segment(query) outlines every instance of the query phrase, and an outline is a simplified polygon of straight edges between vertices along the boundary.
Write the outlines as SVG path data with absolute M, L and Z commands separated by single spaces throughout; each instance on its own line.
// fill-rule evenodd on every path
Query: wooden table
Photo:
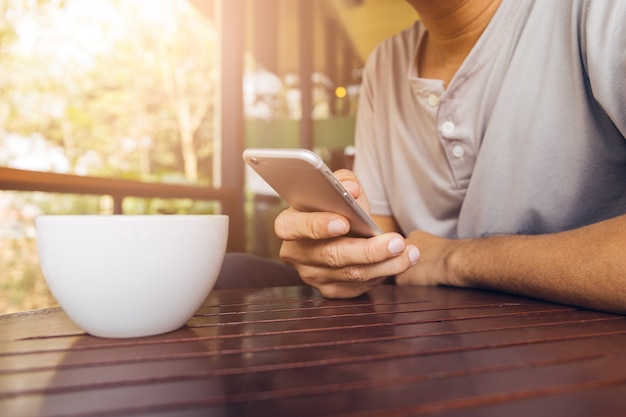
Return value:
M 416 288 L 381 286 L 366 296 L 350 300 L 325 300 L 308 287 L 269 288 L 260 290 L 214 291 L 187 326 L 170 334 L 138 339 L 102 339 L 83 334 L 58 308 L 0 316 L 0 416 L 22 416 L 378 416 L 389 417 L 415 415 L 458 416 L 626 416 L 626 318 L 489 292 L 447 288 Z

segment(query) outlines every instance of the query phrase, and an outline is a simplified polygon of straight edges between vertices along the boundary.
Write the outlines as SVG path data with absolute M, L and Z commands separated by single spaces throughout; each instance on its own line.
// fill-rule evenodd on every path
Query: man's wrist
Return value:
M 450 285 L 462 287 L 470 287 L 474 285 L 471 278 L 472 274 L 474 257 L 471 253 L 475 251 L 474 247 L 476 244 L 475 239 L 465 239 L 461 240 L 454 240 L 450 241 L 450 249 L 444 260 L 444 264 L 446 275 L 451 280 Z

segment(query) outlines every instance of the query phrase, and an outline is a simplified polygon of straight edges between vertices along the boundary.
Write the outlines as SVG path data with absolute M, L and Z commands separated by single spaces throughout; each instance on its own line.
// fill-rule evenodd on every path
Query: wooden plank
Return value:
M 119 340 L 67 334 L 65 324 L 47 334 L 38 327 L 31 338 L 0 337 L 0 415 L 157 415 L 183 412 L 189 415 L 362 415 L 400 416 L 433 413 L 480 416 L 483 409 L 491 413 L 514 410 L 516 404 L 523 404 L 526 415 L 536 414 L 548 406 L 557 407 L 556 397 L 578 402 L 576 407 L 562 404 L 568 415 L 583 415 L 590 410 L 608 413 L 618 411 L 626 388 L 626 319 L 620 316 L 577 309 L 493 293 L 444 288 L 416 288 L 380 287 L 367 296 L 352 300 L 323 300 L 313 289 L 293 288 L 247 291 L 216 291 L 186 329 L 150 338 Z M 0 329 L 7 329 L 7 322 L 35 323 L 38 314 L 0 317 Z M 64 322 L 59 310 L 38 315 L 41 322 Z
M 148 198 L 174 198 L 202 200 L 227 200 L 233 198 L 234 191 L 226 188 L 215 189 L 207 186 L 189 185 L 179 185 L 147 182 L 100 177 L 82 176 L 47 172 L 31 171 L 0 167 L 0 189 L 19 191 L 37 191 L 57 193 L 68 193 L 98 195 L 129 196 Z
M 459 362 L 458 351 L 452 350 L 429 354 L 427 360 L 419 354 L 393 352 L 389 355 L 367 355 L 361 360 L 353 355 L 350 361 L 333 361 L 342 353 L 338 350 L 321 361 L 318 356 L 327 354 L 330 350 L 310 348 L 300 351 L 297 356 L 286 353 L 278 364 L 275 357 L 278 352 L 268 352 L 264 363 L 260 360 L 250 361 L 244 357 L 250 353 L 231 354 L 195 355 L 192 349 L 164 353 L 159 361 L 154 358 L 139 358 L 137 350 L 134 359 L 128 361 L 93 363 L 89 365 L 67 366 L 60 360 L 61 366 L 38 370 L 26 370 L 14 373 L 0 373 L 0 398 L 14 397 L 21 394 L 48 393 L 97 389 L 124 384 L 144 385 L 171 380 L 193 380 L 211 378 L 227 378 L 233 381 L 243 377 L 248 381 L 261 381 L 268 380 L 279 374 L 298 376 L 304 371 L 307 375 L 320 374 L 319 378 L 301 378 L 306 385 L 324 385 L 328 374 L 346 375 L 341 380 L 341 384 L 358 383 L 362 380 L 357 371 L 363 368 L 362 363 L 367 362 L 368 380 L 395 378 L 400 380 L 410 375 L 416 378 L 429 379 L 523 368 L 527 368 L 621 356 L 626 346 L 626 338 L 623 334 L 580 339 L 573 350 L 565 349 L 562 341 L 507 346 L 463 352 L 463 362 Z M 258 384 L 258 389 L 265 389 L 268 385 L 264 382 Z M 57 381 L 52 388 L 48 383 L 53 377 Z M 10 389 L 11 386 L 28 388 Z M 294 388 L 297 384 L 283 389 Z M 252 392 L 247 387 L 245 392 Z
M 143 347 L 173 342 L 187 332 L 186 340 L 255 338 L 289 332 L 287 336 L 305 340 L 318 338 L 318 333 L 337 333 L 340 341 L 342 334 L 349 334 L 352 340 L 359 335 L 367 339 L 384 336 L 393 331 L 397 335 L 411 336 L 416 332 L 423 334 L 437 330 L 437 334 L 462 332 L 465 327 L 478 326 L 474 331 L 482 331 L 555 322 L 561 324 L 584 319 L 586 322 L 611 320 L 619 322 L 618 326 L 626 326 L 626 321 L 620 317 L 598 313 L 579 313 L 569 310 L 555 310 L 540 306 L 521 308 L 517 306 L 500 307 L 496 312 L 492 307 L 483 305 L 447 310 L 415 310 L 411 304 L 401 309 L 385 309 L 389 306 L 383 306 L 374 314 L 365 309 L 345 311 L 325 316 L 317 316 L 308 310 L 306 315 L 289 312 L 256 313 L 243 317 L 229 315 L 227 319 L 199 317 L 192 318 L 187 327 L 177 333 L 171 333 L 138 340 L 111 340 L 87 337 L 80 338 L 85 332 L 75 332 L 79 329 L 69 323 L 63 332 L 44 337 L 31 337 L 0 343 L 0 357 L 19 352 L 24 354 L 65 349 L 69 337 L 72 341 L 90 345 L 89 349 L 142 345 Z M 456 323 L 472 319 L 472 323 Z M 499 320 L 507 320 L 504 324 Z M 67 319 L 63 316 L 65 324 Z
M 47 172 L 31 171 L 0 167 L 0 190 L 25 191 L 36 191 L 54 193 L 63 193 L 85 195 L 110 195 L 114 200 L 114 214 L 122 214 L 122 202 L 125 197 L 202 200 L 220 202 L 222 206 L 222 213 L 230 216 L 228 251 L 243 251 L 245 246 L 244 237 L 241 231 L 244 219 L 243 214 L 243 184 L 238 188 L 227 187 L 219 188 L 213 188 L 208 186 L 167 184 L 99 177 L 71 175 Z
M 118 414 L 130 413 L 136 409 L 156 410 L 173 405 L 182 406 L 240 404 L 245 415 L 255 410 L 267 410 L 275 413 L 276 400 L 280 400 L 281 415 L 317 415 L 307 408 L 314 404 L 322 404 L 337 415 L 359 411 L 380 410 L 388 405 L 393 410 L 411 410 L 415 413 L 504 402 L 507 398 L 515 400 L 626 384 L 626 376 L 621 372 L 626 363 L 624 355 L 611 360 L 613 366 L 606 368 L 606 358 L 594 358 L 542 363 L 472 369 L 457 356 L 451 361 L 440 360 L 435 363 L 448 365 L 448 370 L 421 374 L 418 369 L 427 362 L 405 360 L 370 364 L 366 366 L 339 367 L 331 366 L 310 369 L 306 372 L 280 371 L 261 374 L 199 378 L 180 381 L 171 376 L 144 381 L 134 379 L 92 386 L 71 386 L 66 390 L 61 387 L 75 375 L 53 374 L 51 384 L 58 388 L 41 399 L 46 413 L 91 413 L 115 410 Z M 25 397 L 38 398 L 42 394 L 34 392 L 19 396 L 0 396 L 0 408 L 14 409 Z

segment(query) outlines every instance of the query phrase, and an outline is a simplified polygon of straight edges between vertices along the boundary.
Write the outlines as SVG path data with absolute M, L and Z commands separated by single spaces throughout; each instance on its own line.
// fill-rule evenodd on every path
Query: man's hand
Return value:
M 419 251 L 415 246 L 406 244 L 405 240 L 400 234 L 393 232 L 370 238 L 354 238 L 345 236 L 349 230 L 349 221 L 344 217 L 335 213 L 325 212 L 306 213 L 290 208 L 280 213 L 275 222 L 276 235 L 284 241 L 279 254 L 285 262 L 294 265 L 303 281 L 320 291 L 323 296 L 330 298 L 351 298 L 362 294 L 381 283 L 387 277 L 402 273 L 416 263 L 419 257 Z M 369 204 L 355 176 L 350 171 L 341 170 L 335 173 L 344 186 L 364 209 L 369 212 Z
M 570 230 L 556 233 L 529 236 L 519 235 L 501 235 L 482 238 L 451 240 L 416 231 L 409 234 L 407 242 L 419 245 L 421 253 L 420 263 L 395 277 L 398 284 L 432 285 L 436 284 L 491 289 L 543 299 L 565 304 L 626 314 L 626 257 L 624 253 L 626 246 L 626 214 L 611 219 Z
M 407 241 L 418 244 L 421 249 L 421 255 L 419 264 L 396 277 L 396 283 L 400 285 L 441 285 L 464 286 L 463 282 L 458 275 L 458 271 L 454 269 L 451 262 L 455 249 L 459 248 L 461 241 L 439 237 L 422 231 L 412 231 L 407 238 Z

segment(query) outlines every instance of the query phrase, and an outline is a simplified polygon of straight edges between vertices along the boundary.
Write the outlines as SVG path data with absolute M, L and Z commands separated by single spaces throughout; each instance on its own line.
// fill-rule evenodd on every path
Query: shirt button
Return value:
M 455 126 L 453 122 L 448 120 L 449 121 L 444 122 L 442 126 L 442 132 L 445 134 L 450 134 L 454 132 L 455 128 Z
M 428 95 L 427 100 L 428 105 L 429 105 L 432 107 L 437 107 L 439 103 L 439 96 L 433 93 L 432 93 Z
M 452 152 L 453 156 L 457 158 L 461 158 L 464 156 L 465 152 L 464 148 L 460 145 L 455 145 L 454 147 L 453 145 Z

